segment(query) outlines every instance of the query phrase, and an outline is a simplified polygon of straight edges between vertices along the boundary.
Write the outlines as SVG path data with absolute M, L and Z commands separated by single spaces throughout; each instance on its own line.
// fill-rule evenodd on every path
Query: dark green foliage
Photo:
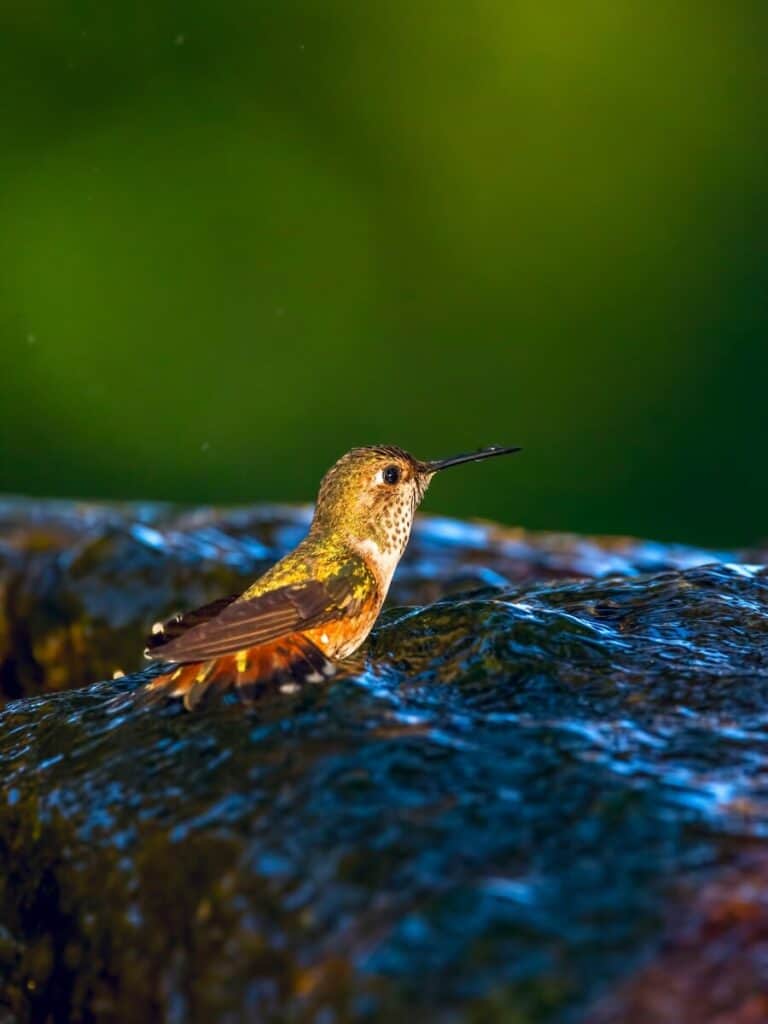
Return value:
M 490 443 L 521 443 L 527 450 L 514 467 L 488 466 L 444 481 L 429 496 L 427 508 L 544 528 L 621 532 L 719 544 L 750 544 L 765 533 L 768 477 L 756 469 L 765 428 L 764 383 L 768 366 L 765 44 L 768 8 L 762 0 L 652 4 L 510 2 L 365 4 L 357 0 L 223 0 L 219 3 L 5 0 L 0 15 L 3 144 L 0 159 L 0 427 L 3 490 L 41 494 L 235 501 L 312 500 L 321 472 L 353 444 L 396 443 L 427 459 Z

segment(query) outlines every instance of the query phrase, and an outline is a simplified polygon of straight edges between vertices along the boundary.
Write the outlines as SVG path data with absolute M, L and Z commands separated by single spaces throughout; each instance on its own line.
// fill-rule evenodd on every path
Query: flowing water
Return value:
M 0 870 L 0 1020 L 17 1021 L 497 1021 L 761 1021 L 768 1016 L 736 1016 L 760 997 L 766 935 L 742 936 L 738 960 L 728 960 L 731 918 L 718 931 L 701 906 L 702 893 L 721 893 L 720 906 L 740 884 L 747 920 L 768 921 L 762 883 L 768 867 L 768 570 L 711 553 L 651 545 L 515 535 L 480 526 L 435 520 L 423 522 L 399 581 L 393 601 L 365 648 L 365 666 L 332 683 L 265 698 L 250 711 L 230 702 L 190 715 L 175 702 L 148 709 L 132 700 L 141 676 L 11 702 L 0 715 Z M 730 977 L 725 996 L 698 988 L 695 1014 L 681 1001 L 651 1017 L 646 1002 L 686 968 L 679 933 L 701 918 L 706 925 L 689 944 L 691 963 L 701 964 L 714 937 L 726 951 L 716 963 L 719 982 Z M 301 532 L 303 515 L 286 512 L 282 535 L 270 519 L 266 558 Z M 166 532 L 155 524 L 153 541 L 166 553 Z

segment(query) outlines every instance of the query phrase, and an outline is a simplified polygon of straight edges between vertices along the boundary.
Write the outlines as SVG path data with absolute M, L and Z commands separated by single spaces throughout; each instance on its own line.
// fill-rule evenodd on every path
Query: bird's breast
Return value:
M 344 614 L 318 627 L 304 631 L 304 635 L 309 639 L 329 658 L 340 659 L 349 656 L 364 642 L 371 630 L 378 616 L 382 602 L 377 595 L 372 594 L 368 599 L 361 603 L 355 612 Z

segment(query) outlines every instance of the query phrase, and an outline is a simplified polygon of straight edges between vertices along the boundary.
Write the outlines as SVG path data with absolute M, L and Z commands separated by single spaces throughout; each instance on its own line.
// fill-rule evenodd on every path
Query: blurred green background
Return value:
M 766 434 L 768 161 L 768 4 L 740 0 L 634 4 L 493 0 L 446 2 L 323 0 L 122 3 L 87 0 L 5 0 L 0 18 L 3 138 L 0 150 L 0 435 L 3 490 L 52 495 L 170 498 L 206 502 L 312 499 L 321 473 L 344 449 L 360 443 L 399 443 L 428 458 L 491 443 L 522 443 L 524 455 L 446 474 L 429 492 L 428 511 L 492 517 L 533 527 L 618 532 L 725 545 L 767 536 L 768 483 L 762 461 Z

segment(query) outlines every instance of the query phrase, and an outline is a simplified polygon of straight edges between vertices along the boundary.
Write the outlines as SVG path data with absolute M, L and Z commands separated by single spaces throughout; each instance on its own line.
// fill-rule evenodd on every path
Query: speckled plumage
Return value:
M 170 662 L 169 670 L 150 683 L 152 690 L 182 696 L 190 708 L 209 690 L 237 686 L 245 695 L 253 694 L 272 682 L 288 692 L 304 681 L 321 681 L 333 673 L 333 661 L 349 656 L 364 642 L 379 614 L 396 567 L 408 542 L 415 512 L 435 472 L 449 465 L 505 453 L 513 449 L 493 449 L 428 464 L 391 445 L 352 449 L 334 464 L 322 480 L 312 523 L 306 538 L 238 597 L 223 600 L 154 628 L 146 656 Z

